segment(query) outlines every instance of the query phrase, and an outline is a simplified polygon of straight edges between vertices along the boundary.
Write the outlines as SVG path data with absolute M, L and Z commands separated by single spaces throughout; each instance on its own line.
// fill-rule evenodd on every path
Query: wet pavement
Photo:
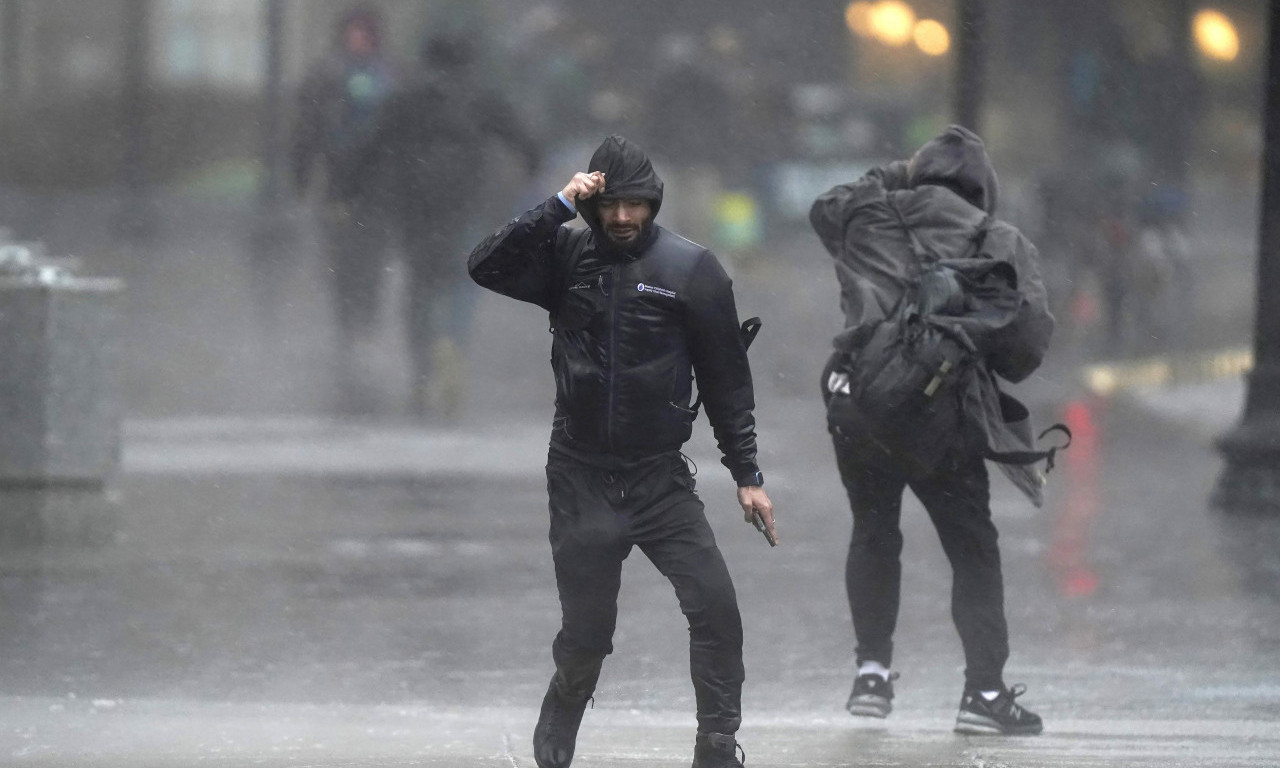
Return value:
M 128 424 L 124 468 L 110 501 L 112 528 L 98 543 L 62 540 L 52 531 L 43 546 L 10 547 L 0 568 L 4 620 L 0 646 L 0 764 L 31 765 L 531 766 L 529 737 L 550 668 L 547 646 L 556 629 L 557 607 L 545 536 L 542 426 L 536 421 L 468 429 L 284 419 L 140 420 Z M 1265 766 L 1280 762 L 1280 520 L 1225 518 L 1205 508 L 1219 462 L 1197 430 L 1133 399 L 1110 403 L 1081 399 L 1059 410 L 1079 435 L 1053 475 L 1045 509 L 1032 510 L 1003 479 L 995 479 L 993 509 L 1001 529 L 1013 650 L 1007 678 L 1030 686 L 1025 701 L 1046 718 L 1046 734 L 1035 739 L 971 738 L 951 734 L 963 663 L 948 613 L 949 571 L 923 511 L 908 503 L 896 710 L 886 722 L 855 721 L 841 710 L 852 674 L 851 639 L 841 577 L 849 519 L 813 402 L 774 396 L 760 410 L 770 489 L 779 510 L 783 545 L 773 551 L 733 513 L 731 487 L 705 434 L 688 451 L 701 464 L 700 489 L 739 589 L 747 633 L 744 743 L 752 766 L 1051 766 L 1112 765 Z M 669 588 L 639 555 L 627 562 L 615 650 L 584 725 L 576 766 L 687 765 L 694 730 L 683 622 Z
M 404 419 L 402 349 L 390 341 L 368 360 L 378 411 L 334 418 L 322 290 L 315 264 L 282 264 L 275 285 L 278 316 L 265 325 L 248 299 L 255 272 L 229 246 L 229 226 L 215 217 L 202 230 L 156 246 L 151 260 L 129 269 L 128 411 L 121 473 L 105 495 L 6 493 L 0 501 L 23 519 L 0 554 L 0 766 L 532 766 L 530 736 L 548 677 L 558 609 L 546 536 L 544 458 L 552 392 L 542 314 L 485 296 L 478 309 L 469 406 L 453 422 Z M 1059 351 L 1042 373 L 1020 388 L 1043 423 L 1065 419 L 1078 437 L 1051 476 L 1045 507 L 1035 511 L 993 470 L 993 510 L 1001 532 L 1012 648 L 1007 680 L 1028 684 L 1025 703 L 1046 718 L 1045 735 L 1032 738 L 975 738 L 951 733 L 964 666 L 949 614 L 950 571 L 925 514 L 910 498 L 904 512 L 904 592 L 897 639 L 898 695 L 888 721 L 857 721 L 842 711 L 853 673 L 852 638 L 842 581 L 850 518 L 825 435 L 814 382 L 835 318 L 835 293 L 807 302 L 809 287 L 830 284 L 826 262 L 809 253 L 786 265 L 734 264 L 741 315 L 763 314 L 766 326 L 754 350 L 764 468 L 784 541 L 774 551 L 742 521 L 703 419 L 687 451 L 699 465 L 699 489 L 737 585 L 747 634 L 743 742 L 750 766 L 1274 766 L 1280 755 L 1280 520 L 1223 517 L 1207 506 L 1221 463 L 1210 442 L 1239 414 L 1241 389 L 1231 380 L 1094 397 L 1080 383 L 1080 359 Z M 616 645 L 581 733 L 576 767 L 688 766 L 695 728 L 684 622 L 668 584 L 637 554 L 626 564 Z

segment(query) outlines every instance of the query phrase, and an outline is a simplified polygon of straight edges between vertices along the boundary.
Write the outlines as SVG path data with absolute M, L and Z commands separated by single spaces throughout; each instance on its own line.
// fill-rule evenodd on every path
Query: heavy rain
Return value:
M 1274 766 L 1280 764 L 1280 5 L 1262 0 L 0 0 L 0 766 L 568 766 L 547 701 L 581 713 L 573 766 Z M 923 259 L 940 229 L 912 229 L 896 205 L 940 196 L 982 222 L 974 256 L 1016 243 L 1018 314 L 1052 313 L 1052 334 L 1020 373 L 998 381 L 1028 409 L 1033 450 L 1070 446 L 1020 465 L 946 462 L 933 475 L 903 475 L 899 575 L 891 551 L 896 534 L 858 451 L 881 441 L 841 431 L 825 403 L 858 390 L 854 295 L 868 274 L 849 266 L 874 239 L 862 208 L 841 206 L 869 188 L 898 211 L 901 257 Z M 678 536 L 628 530 L 612 644 L 598 677 L 570 692 L 574 663 L 602 649 L 572 646 L 611 620 L 583 620 L 580 590 L 608 589 L 567 547 L 605 536 L 603 521 L 572 528 L 566 520 L 602 510 L 625 526 L 672 525 L 674 511 L 706 506 L 696 553 L 685 560 L 664 548 Z M 944 134 L 980 137 L 993 172 L 979 190 L 920 176 L 922 161 Z M 772 509 L 777 547 L 742 517 Z M 733 674 L 735 611 L 740 614 L 744 682 Z M 989 540 L 958 530 L 990 508 Z M 633 405 L 655 387 L 664 410 L 655 418 Z M 952 433 L 924 430 L 911 445 L 937 448 Z M 762 321 L 743 358 L 739 320 Z M 545 295 L 586 297 L 582 317 Z

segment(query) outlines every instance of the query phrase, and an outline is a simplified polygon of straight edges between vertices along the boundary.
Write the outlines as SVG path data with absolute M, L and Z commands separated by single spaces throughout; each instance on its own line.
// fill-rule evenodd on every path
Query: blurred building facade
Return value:
M 284 23 L 279 43 L 285 87 L 298 83 L 308 63 L 323 52 L 333 38 L 333 19 L 355 3 L 344 0 L 95 0 L 0 0 L 0 88 L 6 96 L 6 109 L 0 115 L 5 141 L 0 151 L 0 183 L 23 187 L 66 189 L 103 187 L 116 183 L 129 154 L 130 131 L 145 131 L 147 179 L 164 183 L 199 175 L 203 169 L 252 157 L 262 141 L 257 131 L 267 70 L 267 6 L 277 1 Z M 381 10 L 387 18 L 388 35 L 397 48 L 409 53 L 417 46 L 417 33 L 429 20 L 467 16 L 467 3 L 426 4 L 409 0 L 362 3 Z
M 592 0 L 369 0 L 386 15 L 388 43 L 403 58 L 413 57 L 425 33 L 461 29 L 482 39 L 495 80 L 512 92 L 550 141 L 617 130 L 649 140 L 662 124 L 692 120 L 676 113 L 670 98 L 683 76 L 675 65 L 681 56 L 708 88 L 721 91 L 723 109 L 674 133 L 714 135 L 725 183 L 748 192 L 776 219 L 794 221 L 812 190 L 874 162 L 904 155 L 949 121 L 956 39 L 954 0 L 829 0 L 785 4 L 770 0 L 650 0 L 641 4 Z M 276 2 L 282 13 L 280 72 L 287 90 L 332 40 L 333 19 L 354 3 L 338 0 L 0 0 L 0 85 L 7 97 L 0 154 L 0 184 L 46 188 L 79 188 L 114 184 L 125 162 L 142 162 L 152 183 L 192 182 L 257 156 L 263 109 L 280 109 L 286 127 L 290 103 L 264 104 L 267 5 Z M 1101 166 L 1134 161 L 1140 178 L 1178 185 L 1186 169 L 1248 183 L 1258 178 L 1264 0 L 1066 0 L 1038 3 L 986 0 L 987 87 L 981 128 L 1010 179 L 1057 167 L 1079 167 L 1081 157 L 1103 158 Z M 1222 28 L 1212 54 L 1192 28 L 1204 10 L 1227 19 L 1236 49 L 1224 57 Z M 129 133 L 145 132 L 144 150 L 129 154 Z

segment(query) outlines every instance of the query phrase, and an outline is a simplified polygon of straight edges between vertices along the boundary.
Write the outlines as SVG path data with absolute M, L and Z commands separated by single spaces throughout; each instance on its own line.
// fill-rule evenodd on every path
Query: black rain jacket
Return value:
M 739 326 L 730 278 L 711 252 L 651 222 L 636 244 L 625 250 L 612 246 L 601 230 L 597 196 L 579 203 L 587 229 L 565 227 L 576 215 L 555 196 L 515 219 L 478 245 L 469 256 L 468 269 L 477 284 L 504 295 L 535 304 L 550 312 L 553 333 L 552 362 L 556 384 L 556 418 L 552 441 L 580 454 L 629 461 L 678 450 L 690 436 L 696 412 L 691 409 L 694 376 L 726 466 L 741 485 L 757 471 L 752 378 Z M 656 214 L 662 203 L 663 185 L 644 153 L 622 137 L 610 136 L 592 156 L 588 171 L 602 171 L 607 178 L 603 196 L 646 199 Z

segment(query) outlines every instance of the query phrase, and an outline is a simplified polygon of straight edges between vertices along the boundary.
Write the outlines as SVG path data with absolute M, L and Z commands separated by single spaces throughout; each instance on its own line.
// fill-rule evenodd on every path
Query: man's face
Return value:
M 631 245 L 638 239 L 652 219 L 652 206 L 648 200 L 630 198 L 605 198 L 600 201 L 599 206 L 602 227 L 607 237 L 616 245 L 625 246 Z

